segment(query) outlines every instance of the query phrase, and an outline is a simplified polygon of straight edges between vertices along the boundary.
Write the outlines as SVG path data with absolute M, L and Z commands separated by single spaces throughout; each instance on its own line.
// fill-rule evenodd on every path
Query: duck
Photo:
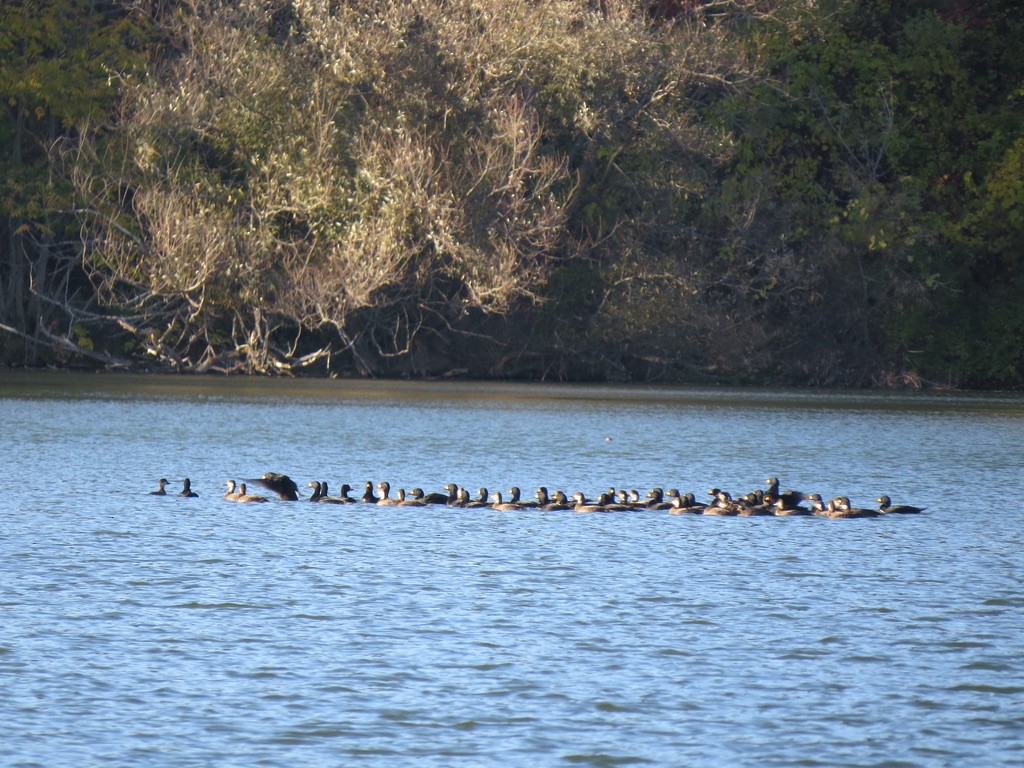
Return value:
M 491 507 L 490 496 L 486 487 L 479 487 L 476 498 L 471 499 L 467 498 L 463 506 L 471 508 Z
M 765 503 L 763 499 L 755 494 L 747 494 L 735 503 L 738 516 L 771 516 L 775 514 L 775 508 L 770 504 Z
M 386 481 L 380 481 L 377 486 L 382 496 L 376 500 L 377 505 L 386 506 L 398 506 L 398 500 L 390 498 L 390 483 Z
M 703 515 L 724 516 L 736 516 L 738 512 L 730 494 L 717 488 L 713 488 L 707 492 L 715 499 L 710 505 L 704 507 L 702 511 Z
M 600 502 L 596 503 L 589 503 L 582 491 L 578 491 L 573 494 L 571 498 L 575 502 L 572 508 L 577 512 L 597 512 L 606 511 L 604 506 Z M 601 499 L 605 499 L 608 494 L 602 494 Z
M 191 486 L 190 479 L 186 477 L 183 480 L 183 487 L 182 491 L 177 495 L 181 497 L 193 498 L 198 497 L 198 493 L 191 490 Z
M 410 500 L 418 501 L 422 501 L 426 504 L 447 504 L 454 499 L 454 494 L 449 490 L 454 484 L 449 484 L 445 487 L 446 493 L 434 492 L 427 494 L 420 488 L 416 487 L 409 492 Z
M 308 500 L 311 502 L 318 502 L 324 495 L 321 482 L 317 481 L 312 481 L 307 484 L 307 487 L 313 488 L 312 493 Z
M 790 490 L 780 493 L 779 489 L 780 485 L 780 480 L 773 476 L 765 479 L 769 489 L 763 492 L 763 498 L 769 504 L 773 503 L 778 499 L 782 499 L 786 507 L 797 507 L 801 501 L 805 500 L 805 496 L 802 492 Z
M 236 501 L 240 494 L 238 490 L 236 490 L 236 480 L 228 480 L 224 482 L 228 489 L 224 496 L 226 500 Z
M 686 492 L 681 497 L 681 502 L 683 507 L 698 508 L 702 506 L 696 501 L 694 493 L 690 492 Z
M 811 514 L 814 515 L 822 516 L 826 509 L 826 507 L 820 495 L 821 494 L 813 493 L 808 495 L 807 499 L 810 503 L 809 508 Z
M 672 502 L 666 502 L 664 498 L 664 493 L 663 489 L 659 487 L 654 487 L 646 494 L 648 501 L 644 504 L 644 508 L 652 510 L 667 510 L 672 506 Z M 678 497 L 678 490 L 676 494 Z
M 560 490 L 556 490 L 547 508 L 553 510 L 565 510 L 572 509 L 572 505 L 566 494 Z
M 600 495 L 598 502 L 606 511 L 635 511 L 636 507 L 628 503 L 621 500 L 616 500 L 617 493 L 614 488 L 610 488 L 609 491 Z
M 851 506 L 847 497 L 835 497 L 828 502 L 827 506 L 819 510 L 817 508 L 814 514 L 832 519 L 846 519 L 872 517 L 876 517 L 881 514 L 878 510 L 857 508 Z
M 537 490 L 535 497 L 537 500 L 537 507 L 542 509 L 552 502 L 549 496 L 547 487 L 541 485 Z
M 854 507 L 847 496 L 841 496 L 836 499 L 838 507 L 843 510 L 849 512 L 851 517 L 876 517 L 882 514 L 879 509 Z
M 343 484 L 341 488 L 341 495 L 336 497 L 329 496 L 329 489 L 327 480 L 320 483 L 320 495 L 317 501 L 321 503 L 344 504 L 349 504 L 356 503 L 356 500 L 349 497 L 348 494 L 352 489 L 348 484 Z
M 771 506 L 775 516 L 798 516 L 811 515 L 814 510 L 801 506 L 787 506 L 784 500 L 780 498 L 774 501 Z M 811 494 L 806 498 L 813 502 L 821 502 L 820 495 L 816 494 Z
M 668 510 L 670 514 L 700 514 L 703 508 L 696 504 L 694 498 L 693 494 L 689 492 L 681 496 L 677 496 L 672 499 Z
M 879 505 L 879 511 L 883 514 L 918 514 L 927 508 L 908 505 L 892 505 L 889 495 L 882 495 L 875 500 Z
M 669 510 L 670 514 L 680 514 L 687 513 L 700 514 L 703 510 L 703 506 L 697 503 L 695 496 L 692 492 L 687 492 L 679 496 L 675 497 Z
M 273 472 L 267 472 L 261 478 L 247 480 L 260 486 L 277 494 L 280 500 L 289 500 L 293 501 L 298 499 L 298 486 L 291 478 L 284 474 Z
M 149 495 L 166 496 L 166 486 L 170 483 L 166 478 L 162 478 L 158 480 L 158 489 L 154 491 L 149 492 L 148 496 Z
M 380 500 L 373 492 L 373 483 L 370 481 L 366 481 L 364 493 L 360 500 L 364 503 L 375 504 Z
M 501 491 L 496 491 L 491 495 L 492 502 L 490 507 L 498 511 L 515 511 L 523 509 L 522 505 L 510 502 L 503 502 L 503 497 Z
M 407 498 L 405 488 L 400 488 L 397 492 L 397 506 L 417 506 L 421 507 L 428 506 L 426 502 L 420 498 Z M 420 492 L 422 496 L 422 491 L 420 491 Z
M 813 504 L 812 507 L 814 515 L 829 518 L 837 518 L 842 517 L 835 498 L 833 498 L 826 504 L 820 501 Z
M 267 497 L 260 495 L 248 493 L 246 483 L 242 482 L 239 486 L 239 491 L 238 495 L 234 500 L 241 503 L 265 503 L 269 501 Z
M 443 488 L 447 492 L 447 496 L 444 502 L 447 506 L 460 506 L 461 504 L 460 492 L 461 490 L 457 484 L 453 483 L 449 483 Z
M 774 502 L 759 489 L 749 492 L 735 501 L 737 512 L 739 516 L 771 516 L 775 514 Z
M 538 502 L 534 502 L 521 500 L 521 492 L 519 486 L 512 486 L 509 490 L 510 497 L 508 503 L 518 505 L 522 508 L 534 508 L 538 507 Z

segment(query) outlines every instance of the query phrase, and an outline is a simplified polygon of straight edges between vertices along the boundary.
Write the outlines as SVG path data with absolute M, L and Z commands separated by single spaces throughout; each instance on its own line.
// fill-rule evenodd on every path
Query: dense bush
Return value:
M 67 5 L 91 21 L 76 38 L 34 48 L 23 25 L 0 37 L 12 83 L 29 84 L 41 66 L 75 51 L 107 50 L 67 83 L 85 105 L 73 113 L 13 88 L 3 130 L 37 139 L 30 165 L 23 150 L 9 157 L 7 190 L 26 188 L 16 178 L 35 167 L 35 208 L 5 195 L 4 327 L 36 354 L 81 354 L 125 365 L 142 358 L 182 370 L 287 371 L 405 375 L 465 373 L 476 376 L 893 385 L 1016 385 L 1024 375 L 1021 270 L 1022 216 L 1021 19 L 1010 3 L 720 0 L 713 2 L 426 0 L 408 2 L 265 0 L 86 4 L 51 0 L 53 15 Z

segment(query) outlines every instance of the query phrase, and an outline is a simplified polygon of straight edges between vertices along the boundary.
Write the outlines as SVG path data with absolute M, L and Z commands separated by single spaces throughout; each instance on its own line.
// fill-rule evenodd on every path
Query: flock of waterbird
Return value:
M 655 487 L 642 498 L 637 490 L 618 490 L 610 488 L 591 501 L 582 491 L 568 496 L 560 489 L 551 493 L 543 485 L 536 490 L 535 501 L 522 500 L 519 487 L 510 487 L 507 501 L 501 492 L 489 493 L 486 488 L 480 488 L 475 498 L 463 487 L 450 483 L 440 492 L 426 494 L 419 487 L 407 492 L 401 487 L 392 498 L 390 482 L 366 482 L 362 497 L 352 497 L 353 487 L 343 484 L 338 495 L 330 495 L 327 481 L 314 481 L 307 484 L 311 489 L 310 502 L 336 504 L 371 504 L 379 506 L 413 506 L 442 505 L 461 508 L 487 508 L 500 511 L 527 510 L 590 512 L 609 512 L 659 510 L 674 514 L 696 514 L 714 516 L 819 516 L 829 518 L 863 518 L 894 514 L 914 514 L 922 512 L 925 508 L 908 505 L 893 505 L 888 495 L 878 496 L 876 508 L 855 507 L 846 496 L 838 496 L 824 502 L 820 494 L 788 490 L 781 492 L 778 477 L 768 477 L 766 489 L 756 489 L 737 497 L 719 488 L 713 488 L 706 493 L 712 498 L 708 504 L 698 500 L 693 493 Z M 299 487 L 289 476 L 269 471 L 261 477 L 241 482 L 228 480 L 223 498 L 233 502 L 262 503 L 271 500 L 266 496 L 250 493 L 247 483 L 252 483 L 272 492 L 281 500 L 299 501 Z M 168 479 L 162 477 L 150 495 L 167 496 Z M 197 497 L 189 479 L 185 477 L 180 497 Z

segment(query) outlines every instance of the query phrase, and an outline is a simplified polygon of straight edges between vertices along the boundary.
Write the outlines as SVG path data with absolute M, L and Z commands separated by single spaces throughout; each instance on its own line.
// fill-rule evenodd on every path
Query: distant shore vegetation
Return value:
M 1021 388 L 1024 382 L 1024 16 L 1017 1 L 914 0 L 7 0 L 0 11 L 0 363 L 12 366 L 93 366 L 146 370 L 263 374 L 902 387 Z

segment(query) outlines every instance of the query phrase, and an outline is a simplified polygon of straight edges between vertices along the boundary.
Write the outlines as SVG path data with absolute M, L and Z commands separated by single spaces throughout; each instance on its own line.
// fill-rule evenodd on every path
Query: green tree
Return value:
M 73 268 L 79 250 L 72 189 L 56 160 L 61 145 L 101 122 L 114 103 L 117 78 L 142 63 L 139 15 L 128 4 L 99 0 L 9 0 L 0 6 L 0 143 L 0 286 L 0 317 L 11 358 L 20 346 L 27 361 L 37 360 L 40 339 L 48 348 L 50 340 L 65 338 L 71 329 L 65 309 L 78 286 Z

